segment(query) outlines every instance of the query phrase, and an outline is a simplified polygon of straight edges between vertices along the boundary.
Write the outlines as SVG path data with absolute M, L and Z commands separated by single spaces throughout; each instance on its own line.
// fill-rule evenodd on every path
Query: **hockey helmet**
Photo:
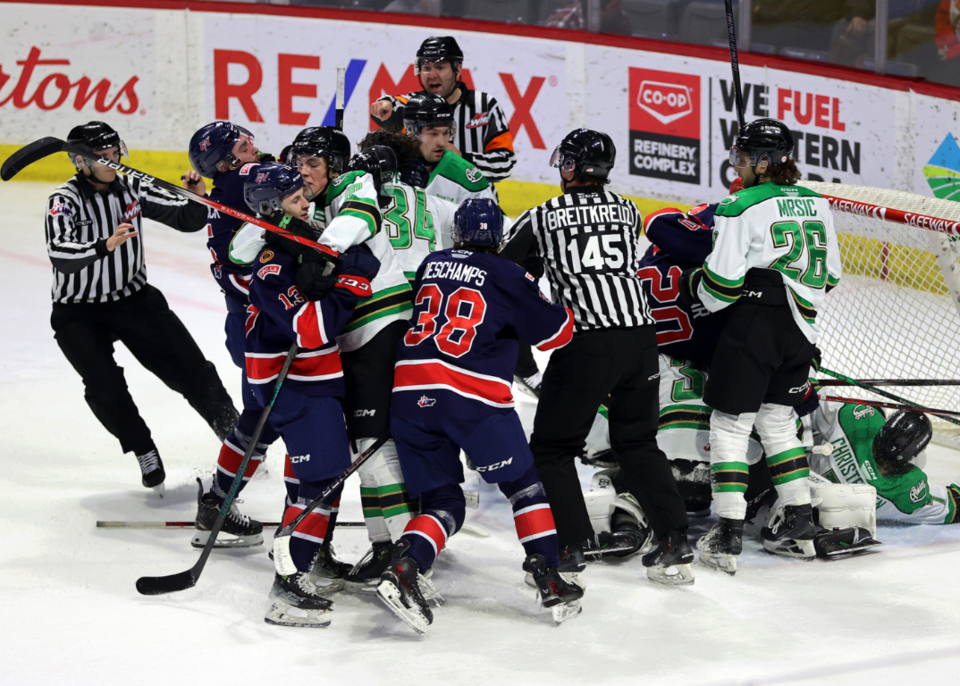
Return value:
M 68 135 L 68 142 L 84 146 L 95 152 L 117 146 L 119 157 L 128 156 L 127 148 L 116 130 L 104 122 L 98 121 L 92 121 L 86 124 L 75 126 Z
M 404 108 L 404 126 L 407 132 L 415 136 L 419 136 L 423 129 L 429 127 L 449 127 L 451 140 L 454 133 L 454 123 L 453 108 L 442 96 L 425 92 L 419 92 L 411 96 Z
M 490 199 L 468 199 L 462 203 L 455 213 L 451 235 L 455 244 L 479 248 L 490 248 L 499 249 L 503 238 L 503 229 L 502 212 L 496 203 Z
M 900 410 L 890 417 L 875 437 L 873 444 L 873 456 L 877 464 L 886 470 L 895 473 L 901 473 L 908 470 L 911 462 L 926 448 L 932 437 L 932 426 L 928 417 L 922 413 L 904 410 Z
M 415 74 L 419 75 L 422 69 L 423 64 L 429 62 L 449 62 L 455 71 L 461 67 L 464 55 L 456 40 L 451 36 L 443 36 L 441 37 L 428 37 L 421 45 L 416 54 Z
M 601 132 L 580 128 L 569 133 L 554 151 L 550 160 L 550 165 L 563 171 L 576 170 L 578 179 L 584 177 L 602 180 L 607 179 L 616 159 L 616 149 L 610 136 Z
M 363 171 L 369 173 L 373 178 L 376 190 L 380 194 L 384 183 L 393 182 L 398 176 L 398 168 L 396 155 L 391 148 L 381 145 L 374 145 L 362 149 L 349 160 L 348 171 Z
M 739 132 L 730 153 L 730 165 L 736 165 L 739 152 L 748 153 L 750 166 L 754 167 L 760 162 L 766 159 L 769 163 L 772 170 L 787 162 L 794 150 L 794 138 L 788 127 L 784 123 L 774 119 L 762 118 L 746 124 Z
M 304 186 L 303 178 L 299 172 L 289 166 L 275 162 L 258 165 L 252 168 L 248 175 L 249 180 L 244 183 L 244 200 L 252 211 L 261 215 L 268 216 L 281 210 L 281 203 L 284 198 L 294 193 Z
M 350 156 L 351 150 L 350 141 L 342 131 L 332 126 L 308 127 L 300 131 L 291 146 L 289 153 L 287 163 L 294 168 L 298 167 L 305 159 L 312 157 L 321 157 L 326 160 L 329 170 L 336 173 L 342 173 Z
M 231 169 L 240 166 L 241 162 L 233 153 L 233 148 L 243 136 L 252 142 L 254 138 L 252 133 L 243 127 L 239 126 L 227 121 L 216 121 L 201 128 L 193 135 L 190 141 L 188 150 L 191 164 L 195 171 L 206 178 L 214 178 L 220 171 L 219 166 L 225 161 Z

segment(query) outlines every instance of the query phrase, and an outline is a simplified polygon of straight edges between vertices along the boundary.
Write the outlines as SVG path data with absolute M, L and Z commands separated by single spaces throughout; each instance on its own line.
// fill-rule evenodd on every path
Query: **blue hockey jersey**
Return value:
M 679 302 L 680 273 L 688 269 L 701 266 L 712 250 L 713 238 L 713 217 L 718 204 L 705 204 L 694 207 L 686 213 L 674 208 L 668 208 L 649 215 L 646 220 L 645 233 L 652 244 L 640 261 L 639 277 L 656 321 L 658 345 L 661 353 L 705 365 L 709 364 L 725 318 L 722 313 L 712 314 L 697 302 L 692 309 Z
M 490 408 L 513 408 L 512 383 L 520 336 L 545 351 L 562 347 L 572 339 L 573 316 L 569 309 L 552 303 L 541 293 L 534 277 L 512 262 L 494 255 L 464 250 L 447 249 L 430 254 L 419 267 L 414 284 L 415 302 L 411 328 L 400 343 L 395 372 L 393 411 L 402 413 L 442 401 L 445 407 L 464 409 L 481 404 Z M 398 402 L 400 393 L 410 396 L 410 402 Z
M 295 341 L 301 349 L 289 371 L 285 385 L 311 396 L 344 396 L 343 370 L 336 339 L 352 316 L 356 304 L 372 295 L 369 272 L 375 275 L 378 262 L 366 248 L 355 248 L 343 255 L 343 263 L 336 287 L 320 301 L 307 301 L 296 288 L 295 259 L 285 252 L 268 247 L 263 249 L 251 268 L 250 301 L 247 311 L 245 364 L 248 379 L 260 404 L 265 405 L 291 345 Z M 349 254 L 361 250 L 364 255 L 349 259 Z M 365 269 L 355 269 L 351 266 L 358 263 Z
M 230 243 L 243 221 L 208 207 L 207 245 L 213 259 L 211 271 L 218 284 L 225 293 L 238 297 L 244 301 L 248 300 L 252 266 L 232 262 L 229 253 Z M 251 169 L 256 167 L 258 163 L 247 163 L 236 169 L 217 174 L 214 180 L 214 187 L 210 193 L 210 199 L 241 212 L 250 213 L 243 194 L 245 181 Z

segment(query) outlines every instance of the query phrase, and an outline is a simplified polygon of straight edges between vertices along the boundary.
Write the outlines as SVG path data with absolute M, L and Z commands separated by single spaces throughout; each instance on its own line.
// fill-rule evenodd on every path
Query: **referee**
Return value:
M 544 375 L 530 446 L 555 518 L 565 571 L 582 571 L 583 549 L 592 545 L 594 532 L 586 509 L 575 465 L 601 402 L 608 403 L 612 449 L 628 485 L 647 515 L 659 546 L 643 558 L 650 580 L 672 584 L 693 583 L 692 552 L 687 541 L 687 516 L 666 456 L 657 446 L 659 364 L 654 320 L 637 276 L 642 218 L 634 203 L 604 189 L 615 162 L 615 148 L 609 135 L 580 128 L 568 134 L 551 156 L 551 165 L 560 169 L 562 195 L 524 213 L 516 222 L 500 255 L 524 265 L 542 262 L 551 285 L 553 300 L 574 312 L 574 334 L 570 345 L 553 353 Z
M 84 381 L 86 402 L 104 427 L 119 440 L 123 452 L 134 452 L 140 466 L 144 487 L 160 489 L 166 475 L 150 431 L 129 394 L 122 369 L 113 358 L 115 341 L 121 341 L 140 362 L 168 386 L 183 395 L 222 440 L 231 429 L 238 415 L 212 363 L 207 360 L 178 317 L 170 310 L 162 293 L 147 283 L 144 248 L 140 233 L 142 217 L 158 221 L 182 232 L 196 232 L 207 224 L 207 208 L 129 177 L 118 177 L 117 172 L 77 155 L 71 159 L 78 173 L 54 191 L 46 206 L 46 245 L 53 266 L 52 309 L 51 323 L 59 347 Z M 68 139 L 118 163 L 127 150 L 117 132 L 105 123 L 96 121 L 72 128 Z M 204 192 L 203 180 L 191 171 L 186 182 L 198 181 L 192 190 Z

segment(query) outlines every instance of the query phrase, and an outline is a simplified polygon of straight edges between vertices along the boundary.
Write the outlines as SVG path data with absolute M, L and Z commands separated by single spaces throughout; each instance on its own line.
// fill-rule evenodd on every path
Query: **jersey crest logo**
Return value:
M 132 203 L 128 204 L 125 211 L 122 216 L 122 221 L 127 222 L 140 215 L 141 211 L 139 200 L 137 200 Z
M 873 407 L 867 406 L 857 406 L 853 411 L 853 415 L 855 420 L 860 420 L 866 417 L 876 416 L 876 411 Z
M 433 407 L 436 403 L 436 398 L 430 398 L 425 395 L 422 395 L 417 402 L 417 405 L 421 408 Z
M 911 502 L 918 503 L 922 501 L 926 495 L 927 487 L 925 480 L 921 480 L 918 484 L 910 489 L 909 495 Z
M 475 115 L 470 122 L 466 123 L 465 126 L 466 129 L 478 128 L 478 127 L 487 125 L 489 122 L 489 112 L 483 112 Z
M 725 205 L 734 203 L 740 199 L 740 196 L 736 194 L 732 194 L 720 201 L 720 205 Z
M 536 281 L 534 277 L 528 272 L 525 273 L 525 278 L 530 281 L 535 283 Z
M 72 215 L 72 211 L 69 206 L 65 205 L 61 203 L 57 202 L 53 206 L 49 211 L 50 216 L 63 216 L 68 217 Z
M 260 263 L 266 263 L 274 258 L 274 252 L 270 250 L 266 250 L 261 254 L 260 259 Z
M 471 183 L 475 183 L 479 181 L 483 178 L 483 173 L 479 169 L 473 168 L 468 168 L 465 172 L 466 177 Z
M 257 274 L 260 279 L 265 279 L 265 277 L 271 274 L 279 274 L 281 270 L 281 266 L 276 264 L 271 264 L 260 268 Z
M 248 163 L 243 165 L 240 169 L 239 174 L 242 175 L 248 175 L 253 168 L 259 166 L 259 163 Z

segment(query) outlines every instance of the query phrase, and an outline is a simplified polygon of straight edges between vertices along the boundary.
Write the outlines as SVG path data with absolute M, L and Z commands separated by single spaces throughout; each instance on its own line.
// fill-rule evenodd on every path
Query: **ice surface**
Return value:
M 177 573 L 196 562 L 190 530 L 96 530 L 95 520 L 191 520 L 195 512 L 195 476 L 212 470 L 219 448 L 216 439 L 185 401 L 144 370 L 120 344 L 116 354 L 169 472 L 165 500 L 141 488 L 136 463 L 96 421 L 84 402 L 81 381 L 57 349 L 49 324 L 50 267 L 43 247 L 43 204 L 51 184 L 0 183 L 4 228 L 0 252 L 3 334 L 0 456 L 0 580 L 0 684 L 265 684 L 269 683 L 364 684 L 754 684 L 957 683 L 960 679 L 960 527 L 880 527 L 881 551 L 850 560 L 803 562 L 767 556 L 750 540 L 735 578 L 697 567 L 697 584 L 686 589 L 658 587 L 647 581 L 639 559 L 590 565 L 582 616 L 558 628 L 537 610 L 520 568 L 522 557 L 508 505 L 495 489 L 481 485 L 480 509 L 468 511 L 468 520 L 492 531 L 490 539 L 459 533 L 438 562 L 434 582 L 447 600 L 427 637 L 419 638 L 374 600 L 339 594 L 331 628 L 293 629 L 268 626 L 262 620 L 273 571 L 265 550 L 214 552 L 197 587 L 174 596 L 139 597 L 133 585 L 138 576 Z M 218 369 L 232 396 L 239 397 L 239 375 L 223 346 L 223 303 L 209 272 L 203 234 L 183 235 L 151 223 L 144 231 L 150 282 L 159 287 Z M 278 519 L 283 499 L 281 448 L 270 450 L 266 477 L 254 480 L 243 494 L 242 511 L 262 519 Z M 960 453 L 934 445 L 927 469 L 935 480 L 948 483 L 960 475 Z M 364 532 L 344 529 L 335 535 L 339 555 L 353 561 L 367 549 Z M 358 489 L 355 481 L 345 489 L 343 518 L 360 519 Z M 535 406 L 520 399 L 524 426 L 531 424 Z

